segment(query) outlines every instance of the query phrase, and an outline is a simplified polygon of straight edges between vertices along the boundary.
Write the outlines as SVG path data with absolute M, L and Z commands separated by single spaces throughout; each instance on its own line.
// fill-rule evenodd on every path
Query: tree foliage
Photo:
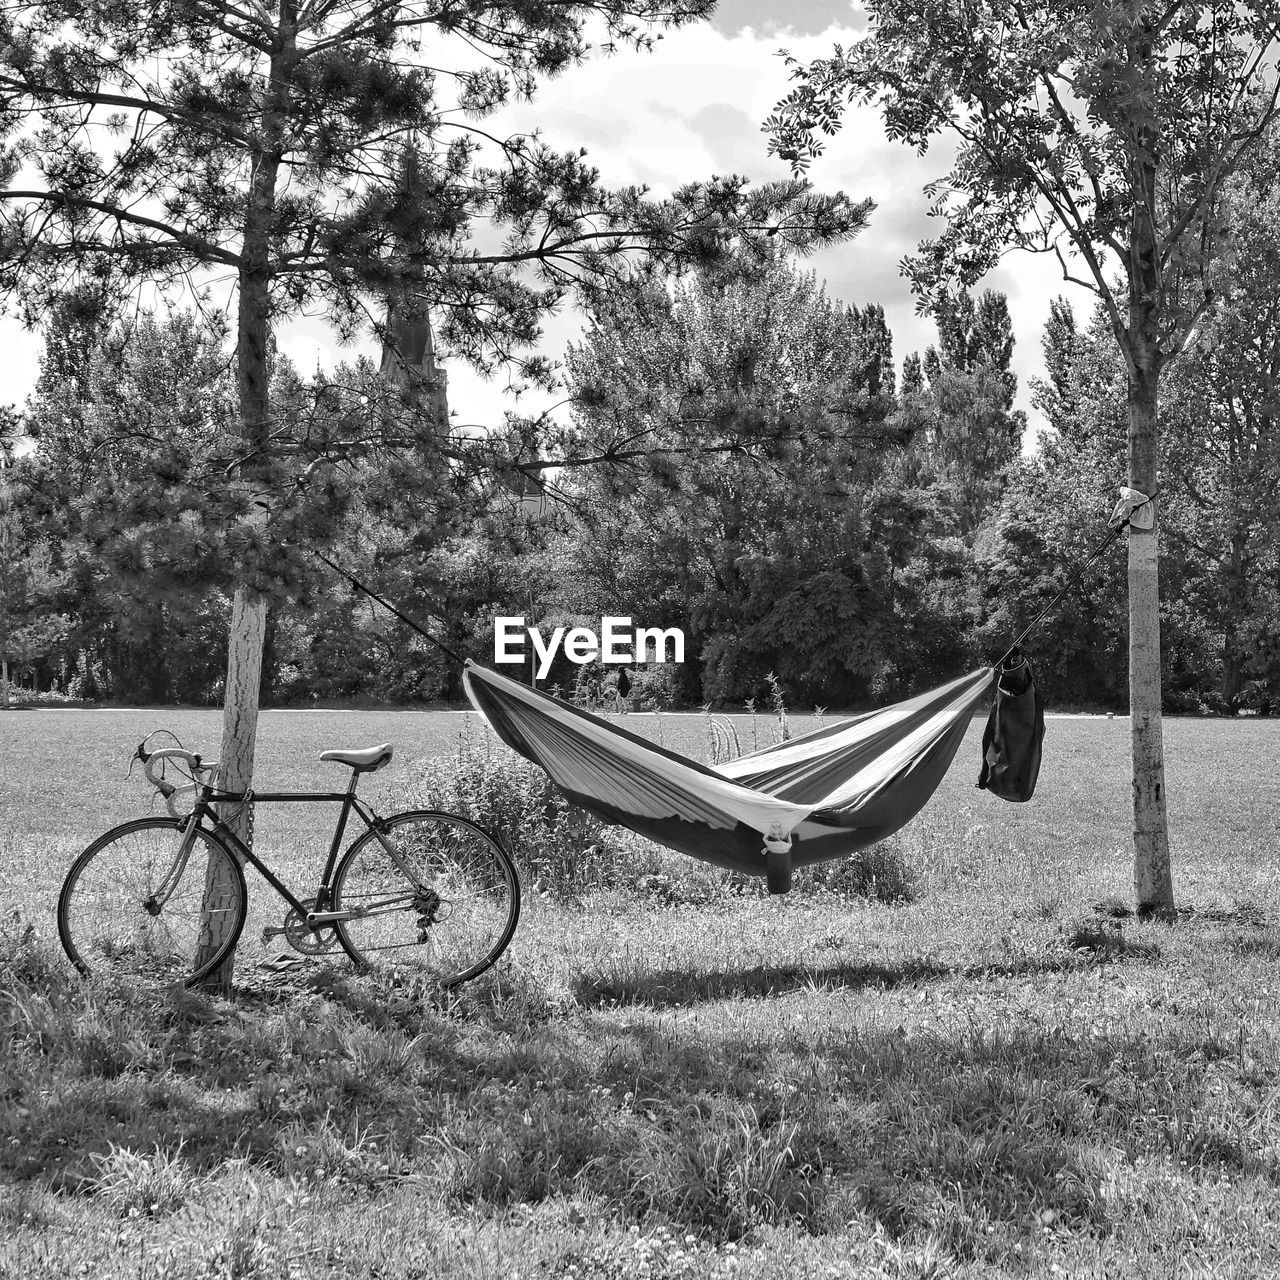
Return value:
M 975 302 L 966 289 L 953 298 L 944 296 L 933 309 L 940 341 L 904 371 L 903 413 L 915 439 L 915 448 L 951 489 L 961 532 L 970 537 L 988 516 L 1005 488 L 1010 470 L 1019 457 L 1026 420 L 1024 412 L 1013 408 L 1018 383 L 1011 366 L 1014 345 L 1006 297 L 989 289 Z
M 346 0 L 284 0 L 270 8 L 180 0 L 149 10 L 147 22 L 117 5 L 33 1 L 9 6 L 0 19 L 0 101 L 11 136 L 4 163 L 2 287 L 24 302 L 33 321 L 70 280 L 101 288 L 126 278 L 161 286 L 183 281 L 204 298 L 216 287 L 208 269 L 238 278 L 242 325 L 301 310 L 320 311 L 348 336 L 382 325 L 389 294 L 405 308 L 430 308 L 443 347 L 487 369 L 535 341 L 540 320 L 574 287 L 641 253 L 656 265 L 711 255 L 730 237 L 769 233 L 802 247 L 842 236 L 866 209 L 840 197 L 820 197 L 796 182 L 751 190 L 734 178 L 689 185 L 666 200 L 649 200 L 642 190 L 607 191 L 580 152 L 556 153 L 534 134 L 491 139 L 479 121 L 586 55 L 591 22 L 609 43 L 648 44 L 651 23 L 677 25 L 703 16 L 708 0 L 588 0 L 573 4 L 405 3 L 354 4 Z M 546 377 L 546 363 L 533 355 L 518 370 L 530 378 Z
M 447 448 L 437 422 L 404 404 L 368 414 L 364 388 L 325 383 L 322 403 L 283 419 L 273 409 L 271 332 L 280 317 L 305 311 L 324 315 L 344 338 L 371 330 L 389 342 L 388 306 L 402 319 L 431 315 L 442 347 L 488 371 L 506 362 L 518 378 L 546 381 L 549 367 L 533 350 L 541 320 L 576 287 L 589 288 L 638 256 L 655 268 L 713 257 L 730 243 L 774 238 L 800 248 L 840 238 L 862 222 L 868 207 L 788 181 L 753 189 L 732 177 L 690 184 L 663 201 L 639 190 L 608 191 L 579 151 L 556 152 L 535 135 L 490 136 L 482 120 L 587 54 L 590 36 L 644 47 L 654 24 L 678 25 L 703 16 L 708 0 L 586 0 L 580 3 L 353 3 L 349 0 L 282 0 L 270 7 L 178 0 L 138 12 L 105 1 L 25 0 L 0 13 L 0 233 L 0 288 L 35 324 L 72 291 L 83 306 L 107 311 L 144 289 L 217 307 L 224 282 L 231 283 L 238 436 L 216 478 L 241 556 L 240 579 L 260 590 L 289 558 L 281 550 L 297 534 L 290 516 L 265 528 L 255 504 L 265 493 L 278 514 L 304 489 L 372 456 Z
M 1232 227 L 1234 252 L 1215 269 L 1215 297 L 1176 365 L 1166 375 L 1163 413 L 1164 573 L 1167 584 L 1161 611 L 1164 703 L 1172 709 L 1232 710 L 1273 707 L 1280 684 L 1280 598 L 1276 597 L 1280 558 L 1274 514 L 1280 497 L 1280 435 L 1276 420 L 1276 372 L 1280 367 L 1280 329 L 1275 304 L 1280 247 L 1276 194 L 1280 163 L 1274 140 L 1270 138 L 1225 188 L 1224 209 Z M 999 590 L 999 562 L 1020 563 L 1033 589 L 1018 602 L 1023 612 L 1054 586 L 1055 565 L 1084 551 L 1078 530 L 1098 527 L 1098 495 L 1123 478 L 1126 437 L 1126 373 L 1101 307 L 1082 327 L 1064 298 L 1052 303 L 1043 341 L 1046 377 L 1034 383 L 1034 402 L 1051 426 L 1035 459 L 1023 468 L 997 521 L 980 549 L 977 582 L 992 584 L 983 594 L 989 626 L 1011 626 L 1009 600 Z M 1079 698 L 1122 704 L 1116 682 L 1122 585 L 1113 573 L 1098 571 L 1065 603 L 1052 645 L 1038 645 L 1038 658 L 1050 681 Z
M 1276 85 L 1262 75 L 1278 33 L 1276 13 L 1267 3 L 1181 2 L 1163 5 L 1082 0 L 1061 4 L 992 0 L 957 7 L 934 0 L 872 0 L 870 38 L 804 66 L 789 58 L 797 86 L 770 120 L 771 148 L 802 170 L 839 128 L 846 102 L 879 104 L 888 134 L 922 150 L 945 131 L 960 143 L 952 170 L 931 188 L 946 229 L 905 263 L 922 299 L 936 300 L 952 280 L 972 285 L 1012 248 L 1055 253 L 1071 275 L 1070 255 L 1079 254 L 1085 274 L 1079 282 L 1097 293 L 1131 368 L 1143 343 L 1152 343 L 1166 358 L 1176 350 L 1213 295 L 1211 273 L 1225 227 L 1220 206 L 1222 184 L 1242 163 L 1276 115 Z M 1113 283 L 1109 260 L 1125 273 L 1151 272 L 1155 291 L 1150 331 L 1133 332 Z
M 586 476 L 575 487 L 581 526 L 567 535 L 568 578 L 580 584 L 575 606 L 583 613 L 626 606 L 647 620 L 689 629 L 687 698 L 727 699 L 758 695 L 772 669 L 798 697 L 848 701 L 891 688 L 932 649 L 945 648 L 945 631 L 928 638 L 913 623 L 926 609 L 915 560 L 948 519 L 934 495 L 904 471 L 893 475 L 884 458 L 904 437 L 895 415 L 891 339 L 880 307 L 846 308 L 829 301 L 815 279 L 780 261 L 708 273 L 670 290 L 642 281 L 598 307 L 585 341 L 569 355 L 576 419 L 573 444 L 580 452 L 633 456 L 630 472 Z

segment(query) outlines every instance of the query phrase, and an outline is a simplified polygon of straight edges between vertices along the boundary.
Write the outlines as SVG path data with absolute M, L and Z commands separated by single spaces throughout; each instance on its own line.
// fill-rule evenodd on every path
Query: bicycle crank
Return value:
M 339 942 L 336 931 L 330 928 L 318 928 L 313 930 L 308 924 L 305 915 L 291 907 L 285 914 L 282 926 L 264 928 L 262 932 L 263 942 L 282 935 L 295 951 L 308 955 L 324 954 L 335 949 Z M 309 910 L 315 904 L 308 904 Z

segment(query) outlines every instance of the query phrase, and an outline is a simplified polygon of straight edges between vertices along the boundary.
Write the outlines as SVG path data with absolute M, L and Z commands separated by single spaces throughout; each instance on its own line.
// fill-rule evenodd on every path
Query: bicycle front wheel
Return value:
M 63 884 L 58 903 L 58 928 L 63 947 L 76 968 L 87 976 L 114 975 L 144 985 L 193 982 L 219 966 L 238 941 L 248 907 L 242 867 L 214 835 L 197 826 L 183 862 L 184 823 L 170 818 L 145 818 L 124 824 L 100 836 L 75 860 Z
M 519 881 L 511 858 L 494 838 L 466 819 L 437 812 L 413 811 L 389 817 L 354 843 L 338 865 L 333 888 L 333 911 L 352 913 L 335 924 L 341 944 L 358 966 L 396 970 L 449 988 L 477 976 L 493 964 L 511 940 L 518 920 L 520 903 Z

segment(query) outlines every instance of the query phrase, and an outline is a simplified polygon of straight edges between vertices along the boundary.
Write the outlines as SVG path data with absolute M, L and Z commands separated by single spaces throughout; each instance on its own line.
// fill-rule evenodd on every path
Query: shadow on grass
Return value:
M 587 1196 L 625 1221 L 665 1221 L 714 1239 L 739 1238 L 763 1222 L 822 1233 L 863 1214 L 901 1238 L 936 1237 L 959 1257 L 995 1257 L 1049 1215 L 1066 1226 L 1105 1233 L 1126 1209 L 1124 1178 L 1152 1159 L 1274 1178 L 1280 1126 L 1262 1102 L 1270 1080 L 1259 1082 L 1253 1123 L 1228 1126 L 1208 1108 L 1203 1020 L 1087 1037 L 994 1014 L 988 1024 L 945 1025 L 922 1014 L 909 1035 L 866 1025 L 822 1026 L 800 1047 L 790 1023 L 753 1035 L 714 1033 L 685 1022 L 558 1015 L 534 976 L 513 973 L 435 1001 L 334 968 L 221 1001 L 188 992 L 153 998 L 74 982 L 51 971 L 0 978 L 0 1056 L 8 1065 L 6 1106 L 0 1110 L 0 1177 L 17 1184 L 43 1183 L 73 1195 L 104 1194 L 103 1161 L 122 1149 L 212 1175 L 235 1159 L 282 1179 L 351 1187 L 353 1195 L 409 1179 L 430 1196 L 492 1212 L 553 1197 Z M 1066 955 L 955 971 L 925 963 L 638 976 L 626 987 L 650 1001 L 772 993 L 826 984 L 866 990 L 922 981 L 1055 972 L 1088 963 Z M 611 997 L 586 987 L 588 1005 Z
M 637 1004 L 657 1008 L 736 998 L 771 998 L 799 991 L 832 990 L 885 990 L 918 983 L 953 979 L 977 981 L 998 977 L 1012 977 L 1057 973 L 1082 968 L 1090 962 L 1080 954 L 1055 956 L 1023 956 L 957 968 L 928 961 L 906 959 L 900 963 L 850 962 L 826 966 L 800 965 L 758 966 L 736 970 L 711 972 L 682 968 L 580 977 L 573 986 L 577 1003 L 588 1007 L 618 1004 Z

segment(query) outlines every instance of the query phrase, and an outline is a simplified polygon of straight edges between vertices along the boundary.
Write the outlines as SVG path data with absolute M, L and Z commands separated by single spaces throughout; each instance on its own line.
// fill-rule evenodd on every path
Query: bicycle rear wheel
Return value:
M 341 943 L 356 965 L 400 971 L 449 988 L 475 977 L 490 967 L 508 945 L 518 922 L 520 902 L 519 880 L 509 855 L 492 836 L 465 819 L 437 812 L 411 811 L 391 817 L 353 843 L 338 866 L 333 887 L 333 910 L 355 913 L 334 925 Z
M 247 911 L 246 884 L 241 866 L 214 835 L 197 826 L 186 861 L 163 904 L 154 899 L 174 871 L 184 843 L 183 823 L 169 818 L 147 818 L 128 822 L 103 834 L 75 860 L 63 884 L 58 903 L 58 929 L 65 952 L 79 971 L 87 976 L 113 975 L 147 986 L 196 981 L 219 966 L 238 941 Z M 211 890 L 209 912 L 205 911 L 206 888 Z

